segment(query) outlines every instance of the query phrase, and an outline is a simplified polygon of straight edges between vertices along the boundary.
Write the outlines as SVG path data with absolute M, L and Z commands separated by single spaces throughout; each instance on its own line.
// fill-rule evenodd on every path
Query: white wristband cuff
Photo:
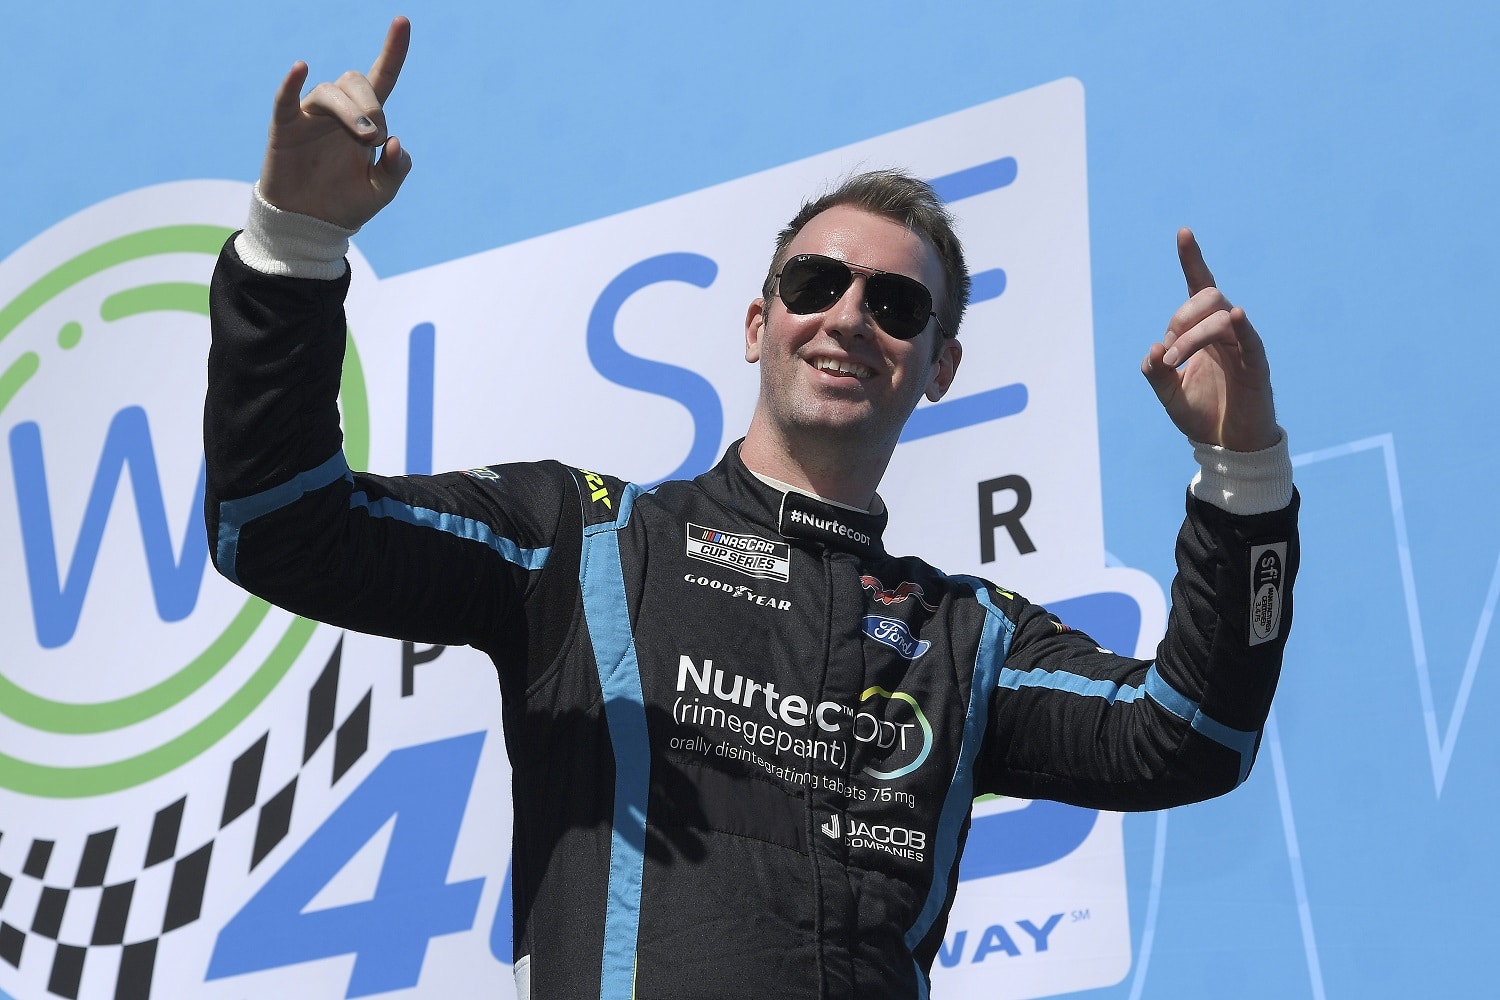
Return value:
M 256 183 L 246 227 L 236 238 L 235 248 L 242 261 L 253 269 L 269 275 L 328 280 L 340 278 L 345 272 L 344 256 L 348 253 L 349 238 L 357 232 L 311 216 L 282 210 L 267 202 Z
M 1291 501 L 1293 492 L 1292 469 L 1286 432 L 1282 430 L 1277 444 L 1256 452 L 1236 452 L 1219 446 L 1193 442 L 1194 456 L 1201 468 L 1189 487 L 1192 495 L 1232 514 L 1245 515 L 1264 513 L 1285 508 Z

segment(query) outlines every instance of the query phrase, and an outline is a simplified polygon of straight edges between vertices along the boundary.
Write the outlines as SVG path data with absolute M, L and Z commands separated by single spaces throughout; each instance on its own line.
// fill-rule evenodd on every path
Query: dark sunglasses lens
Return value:
M 889 335 L 898 339 L 910 339 L 920 334 L 927 324 L 932 308 L 931 294 L 921 282 L 900 274 L 879 273 L 870 276 L 865 283 L 865 302 L 876 324 Z M 779 277 L 779 295 L 789 311 L 795 314 L 810 314 L 826 310 L 840 300 L 854 279 L 849 267 L 839 260 L 819 255 L 799 255 L 787 261 Z
M 838 301 L 852 281 L 852 274 L 848 268 L 836 260 L 813 256 L 797 256 L 788 261 L 782 270 L 779 282 L 779 294 L 788 310 L 796 314 L 808 314 L 823 311 Z
M 931 295 L 925 286 L 911 278 L 894 274 L 879 274 L 869 278 L 866 285 L 866 302 L 877 325 L 889 335 L 898 339 L 910 339 L 920 334 L 926 326 L 932 310 Z

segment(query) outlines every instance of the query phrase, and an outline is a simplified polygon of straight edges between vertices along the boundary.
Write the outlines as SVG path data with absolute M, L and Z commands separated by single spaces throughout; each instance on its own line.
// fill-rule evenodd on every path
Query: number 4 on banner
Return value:
M 393 751 L 221 930 L 205 978 L 216 979 L 353 953 L 356 957 L 346 997 L 358 997 L 417 985 L 429 938 L 471 929 L 484 881 L 445 882 L 485 736 L 482 732 Z M 395 821 L 375 892 L 370 900 L 308 912 L 306 906 L 394 816 Z

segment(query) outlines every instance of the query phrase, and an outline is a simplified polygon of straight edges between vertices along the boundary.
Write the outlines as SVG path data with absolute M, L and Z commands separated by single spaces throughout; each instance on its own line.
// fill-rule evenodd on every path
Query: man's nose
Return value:
M 865 276 L 857 273 L 841 297 L 829 310 L 829 333 L 840 333 L 851 336 L 871 336 L 874 332 L 873 318 L 869 314 L 865 306 Z

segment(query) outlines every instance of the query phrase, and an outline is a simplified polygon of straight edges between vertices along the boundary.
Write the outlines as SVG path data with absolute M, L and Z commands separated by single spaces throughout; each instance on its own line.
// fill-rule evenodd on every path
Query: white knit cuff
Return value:
M 242 261 L 253 269 L 271 275 L 328 280 L 340 278 L 345 272 L 344 258 L 348 251 L 350 237 L 357 232 L 318 218 L 277 208 L 263 198 L 258 182 L 254 188 L 248 221 L 244 230 L 236 237 L 235 248 Z
M 1245 515 L 1264 513 L 1285 508 L 1291 501 L 1293 492 L 1292 469 L 1286 432 L 1281 429 L 1279 442 L 1265 449 L 1253 452 L 1237 452 L 1218 446 L 1193 441 L 1194 457 L 1201 467 L 1190 486 L 1192 495 L 1232 514 Z

